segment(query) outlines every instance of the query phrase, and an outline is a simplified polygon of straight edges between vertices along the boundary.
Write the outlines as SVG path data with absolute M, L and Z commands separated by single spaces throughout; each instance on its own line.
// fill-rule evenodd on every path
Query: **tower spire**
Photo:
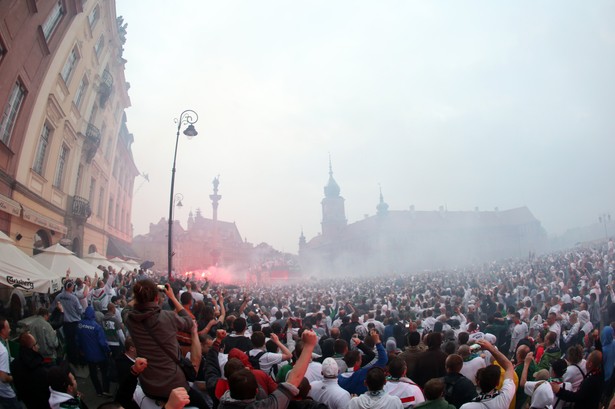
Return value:
M 380 183 L 379 182 L 379 186 L 380 198 L 379 203 L 377 206 L 377 214 L 379 215 L 383 215 L 387 213 L 389 206 L 384 200 L 382 192 L 382 188 Z
M 330 153 L 329 155 L 329 177 L 327 185 L 324 187 L 324 191 L 325 197 L 339 197 L 340 192 L 340 188 L 339 186 L 334 179 L 333 176 L 331 157 Z
M 303 226 L 301 229 L 301 234 L 299 238 L 299 249 L 302 249 L 306 244 L 306 239 L 304 235 Z

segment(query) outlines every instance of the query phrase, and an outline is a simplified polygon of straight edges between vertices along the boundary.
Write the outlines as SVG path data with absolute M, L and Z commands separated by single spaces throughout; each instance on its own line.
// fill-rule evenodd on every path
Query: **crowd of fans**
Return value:
M 356 280 L 313 280 L 291 285 L 241 287 L 180 280 L 154 280 L 143 271 L 123 272 L 103 269 L 101 277 L 74 280 L 68 275 L 60 292 L 34 316 L 22 320 L 12 332 L 8 319 L 0 318 L 0 407 L 6 408 L 47 408 L 84 407 L 89 399 L 79 393 L 75 377 L 86 366 L 97 396 L 110 402 L 102 408 L 329 408 L 333 409 L 382 408 L 608 408 L 615 388 L 615 334 L 614 247 L 612 242 L 521 260 L 510 260 L 462 269 Z M 17 337 L 18 352 L 8 347 L 11 335 Z

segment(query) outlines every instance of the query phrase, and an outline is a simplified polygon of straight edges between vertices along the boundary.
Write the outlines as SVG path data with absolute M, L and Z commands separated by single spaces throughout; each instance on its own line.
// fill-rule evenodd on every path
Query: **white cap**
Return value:
M 337 363 L 335 359 L 329 357 L 325 359 L 322 363 L 322 375 L 326 378 L 334 378 L 338 376 L 339 372 L 339 368 Z

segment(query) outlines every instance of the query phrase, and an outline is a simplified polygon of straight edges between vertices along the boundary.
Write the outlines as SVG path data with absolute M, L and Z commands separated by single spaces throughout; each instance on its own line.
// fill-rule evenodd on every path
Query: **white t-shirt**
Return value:
M 549 327 L 549 331 L 555 332 L 557 336 L 557 340 L 556 343 L 559 347 L 559 343 L 561 331 L 561 327 L 559 323 L 557 321 Z
M 425 401 L 425 399 L 422 390 L 416 384 L 410 383 L 406 377 L 406 380 L 392 381 L 387 381 L 383 389 L 387 394 L 399 397 L 405 409 L 406 408 L 413 407 Z
M 10 375 L 10 369 L 9 354 L 7 349 L 4 344 L 4 341 L 0 339 L 0 371 Z M 17 396 L 9 383 L 5 383 L 0 381 L 0 397 L 9 398 L 13 398 Z
M 477 331 L 478 332 L 471 333 L 469 336 L 469 340 L 477 341 L 485 338 L 485 334 L 483 332 Z
M 476 385 L 476 374 L 480 368 L 486 368 L 486 363 L 484 359 L 480 357 L 476 357 L 469 361 L 464 361 L 462 368 L 459 373 L 469 379 Z
M 567 369 L 563 377 L 564 382 L 568 382 L 571 384 L 572 390 L 576 392 L 579 388 L 581 383 L 584 378 L 584 376 L 587 372 L 585 364 L 587 362 L 583 359 L 582 361 L 575 365 L 572 364 L 568 365 Z
M 308 367 L 304 376 L 307 378 L 310 383 L 313 382 L 323 380 L 322 371 L 322 364 L 318 362 L 313 361 L 308 364 Z
M 350 393 L 338 385 L 337 378 L 326 378 L 321 381 L 315 381 L 310 384 L 311 388 L 308 394 L 314 401 L 322 403 L 326 405 L 331 409 L 346 409 L 351 398 Z
M 530 407 L 540 408 L 544 408 L 548 407 L 554 403 L 554 395 L 549 382 L 547 381 L 527 381 L 524 387 L 524 391 L 531 399 Z
M 514 381 L 508 378 L 504 380 L 502 388 L 494 393 L 483 396 L 483 399 L 478 402 L 469 402 L 462 405 L 460 409 L 508 409 L 515 395 L 516 389 Z
M 140 409 L 160 409 L 160 406 L 156 402 L 156 401 L 146 396 L 141 388 L 141 387 L 138 383 L 133 394 L 133 399 L 136 403 Z M 195 407 L 191 406 L 185 406 L 184 409 L 196 409 Z
M 265 352 L 259 359 L 259 365 L 261 370 L 268 374 L 274 364 L 275 365 L 281 363 L 283 359 L 283 355 L 280 353 Z M 248 356 L 252 357 L 256 356 L 264 351 L 260 349 L 253 349 L 248 352 Z
M 204 295 L 201 293 L 197 291 L 190 291 L 191 294 L 195 303 L 200 301 L 204 301 Z
M 512 332 L 510 350 L 512 352 L 514 352 L 519 341 L 524 338 L 528 336 L 529 332 L 528 326 L 525 322 L 521 322 L 515 325 Z

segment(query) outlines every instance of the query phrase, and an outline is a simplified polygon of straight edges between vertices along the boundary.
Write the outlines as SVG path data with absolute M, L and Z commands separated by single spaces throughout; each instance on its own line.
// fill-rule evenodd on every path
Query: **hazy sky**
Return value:
M 168 216 L 169 193 L 176 125 L 172 120 L 189 107 L 199 113 L 196 139 L 180 137 L 175 191 L 184 194 L 183 206 L 175 215 L 185 228 L 188 212 L 201 207 L 204 217 L 211 217 L 211 179 L 220 174 L 220 219 L 237 223 L 240 233 L 255 245 L 264 241 L 283 251 L 295 252 L 302 226 L 308 240 L 320 232 L 321 201 L 328 176 L 328 154 L 332 156 L 334 175 L 345 198 L 349 223 L 375 213 L 380 185 L 391 210 L 403 210 L 414 204 L 417 210 L 435 210 L 442 205 L 451 210 L 489 210 L 528 206 L 552 236 L 572 227 L 596 223 L 599 214 L 615 210 L 615 24 L 615 2 L 609 1 L 330 1 L 207 1 L 117 0 L 117 13 L 128 22 L 126 75 L 132 106 L 127 112 L 129 129 L 135 136 L 133 151 L 137 166 L 151 181 L 136 180 L 133 207 L 134 235 L 148 232 L 149 224 Z

